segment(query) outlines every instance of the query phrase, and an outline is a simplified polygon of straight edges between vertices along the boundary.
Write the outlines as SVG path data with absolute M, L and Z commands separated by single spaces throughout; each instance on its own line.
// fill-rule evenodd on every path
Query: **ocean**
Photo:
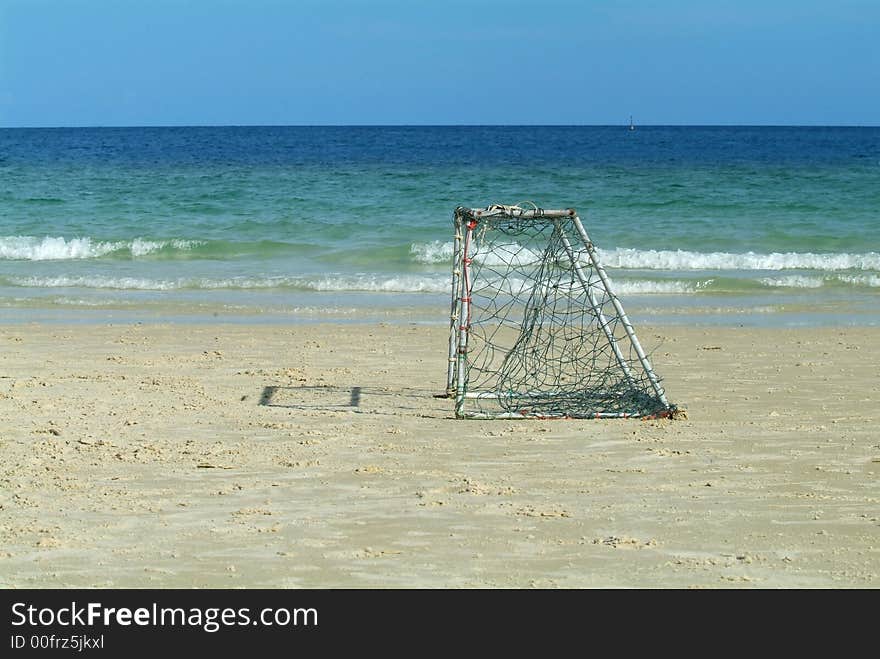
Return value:
M 372 321 L 448 323 L 453 209 L 530 201 L 542 208 L 576 208 L 598 250 L 619 296 L 634 322 L 740 325 L 880 325 L 880 128 L 806 127 L 517 127 L 215 127 L 0 129 L 0 311 L 5 322 L 259 322 Z

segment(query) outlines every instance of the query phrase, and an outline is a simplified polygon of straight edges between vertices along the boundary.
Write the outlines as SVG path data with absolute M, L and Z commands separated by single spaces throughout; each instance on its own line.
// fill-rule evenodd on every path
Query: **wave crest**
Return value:
M 34 236 L 0 236 L 0 260 L 18 260 L 33 261 L 93 259 L 111 255 L 136 257 L 142 257 L 167 249 L 182 251 L 188 251 L 205 244 L 204 241 L 175 239 L 171 240 L 150 240 L 139 238 L 126 241 L 96 241 L 89 237 L 70 238 L 46 236 L 41 238 Z
M 599 251 L 604 266 L 610 268 L 676 270 L 773 270 L 802 269 L 824 271 L 857 270 L 880 270 L 880 254 L 872 252 L 862 254 L 836 253 L 825 254 L 788 252 L 758 253 L 753 252 L 741 253 L 714 252 L 706 253 L 681 250 L 639 250 L 631 248 L 618 248 Z
M 66 276 L 12 276 L 3 278 L 2 282 L 13 286 L 29 288 L 78 288 L 153 291 L 196 290 L 245 290 L 278 289 L 308 290 L 322 292 L 346 292 L 449 293 L 450 283 L 446 277 L 425 277 L 414 275 L 339 275 L 320 276 L 286 276 L 255 278 L 251 277 L 158 279 L 131 277 L 116 277 L 100 275 Z
M 880 287 L 880 276 L 872 274 L 837 274 L 825 276 L 808 276 L 798 275 L 762 278 L 758 281 L 763 285 L 768 287 L 814 289 L 828 285 L 839 284 L 857 287 L 876 288 Z
M 880 270 L 880 253 L 872 252 L 859 254 L 845 253 L 776 252 L 762 253 L 699 252 L 684 250 L 641 250 L 633 248 L 598 249 L 603 266 L 610 269 L 665 270 L 677 271 L 696 270 L 776 270 L 799 269 L 826 271 L 857 270 Z M 539 253 L 514 244 L 497 246 L 491 256 L 477 252 L 473 258 L 492 265 L 510 264 L 515 265 L 539 261 Z M 453 242 L 434 241 L 430 243 L 413 243 L 409 251 L 416 263 L 431 264 L 450 262 L 453 254 Z
M 17 287 L 34 288 L 75 288 L 153 291 L 196 290 L 251 290 L 284 289 L 324 292 L 429 293 L 449 294 L 451 283 L 448 277 L 433 275 L 330 274 L 318 276 L 301 276 L 206 278 L 156 279 L 132 277 L 113 277 L 104 275 L 4 277 L 0 282 Z M 694 282 L 673 280 L 622 280 L 614 280 L 613 287 L 617 294 L 685 294 L 696 293 L 711 284 L 712 280 Z M 513 277 L 501 289 L 508 294 L 520 294 L 526 283 Z

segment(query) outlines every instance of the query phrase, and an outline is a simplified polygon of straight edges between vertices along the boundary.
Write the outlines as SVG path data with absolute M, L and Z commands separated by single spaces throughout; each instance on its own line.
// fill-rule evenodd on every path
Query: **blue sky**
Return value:
M 0 0 L 0 126 L 303 124 L 621 124 L 632 114 L 640 124 L 720 124 L 879 125 L 880 117 L 880 0 L 721 1 L 705 0 L 528 0 Z

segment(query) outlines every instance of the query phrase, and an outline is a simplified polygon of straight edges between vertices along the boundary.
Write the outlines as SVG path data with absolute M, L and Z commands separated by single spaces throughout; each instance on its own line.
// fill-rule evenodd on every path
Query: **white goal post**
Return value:
M 454 399 L 457 418 L 575 418 L 672 416 L 676 409 L 666 398 L 665 392 L 618 298 L 612 293 L 611 282 L 575 210 L 544 210 L 528 202 L 516 205 L 492 205 L 482 209 L 459 207 L 455 209 L 451 307 L 446 396 Z

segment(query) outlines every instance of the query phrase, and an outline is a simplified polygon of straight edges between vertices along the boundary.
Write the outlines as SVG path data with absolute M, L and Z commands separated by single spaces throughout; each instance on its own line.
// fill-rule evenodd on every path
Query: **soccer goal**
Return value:
M 545 210 L 527 202 L 515 206 L 493 205 L 484 209 L 456 208 L 454 215 L 454 237 L 451 316 L 446 396 L 455 399 L 455 415 L 460 418 L 573 418 L 671 416 L 675 411 L 649 361 L 575 210 Z

